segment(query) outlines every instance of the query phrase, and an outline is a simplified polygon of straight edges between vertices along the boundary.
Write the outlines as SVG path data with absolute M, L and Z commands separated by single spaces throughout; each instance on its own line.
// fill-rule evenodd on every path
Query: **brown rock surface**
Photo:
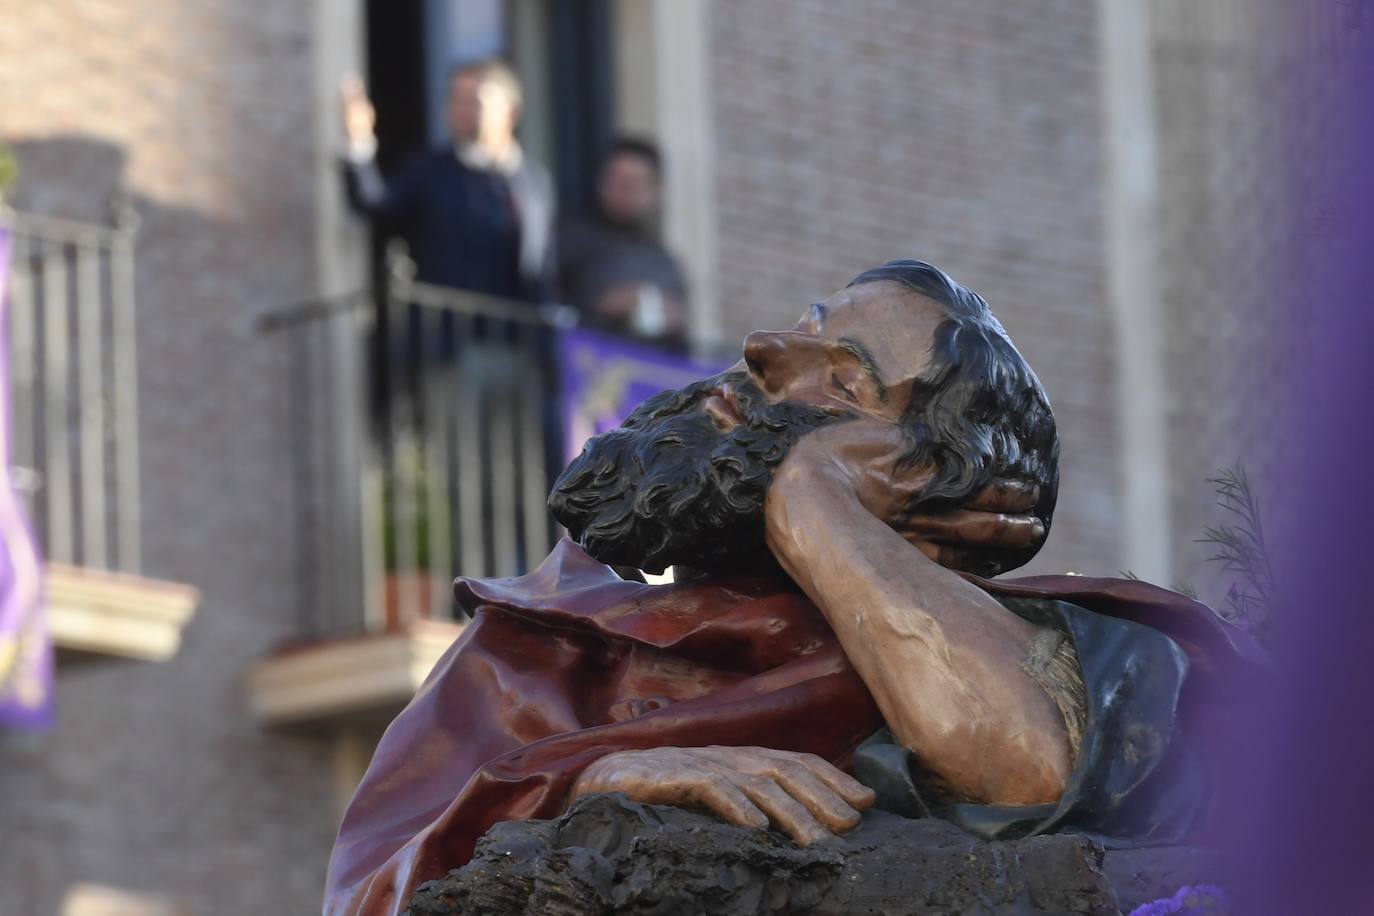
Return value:
M 817 916 L 948 914 L 1116 914 L 1204 879 L 1215 858 L 1196 849 L 1105 851 L 1087 838 L 1062 835 L 986 844 L 937 819 L 912 820 L 872 811 L 855 831 L 837 840 L 802 849 L 778 834 L 729 826 L 708 815 L 671 807 L 636 805 L 615 794 L 582 798 L 559 820 L 498 823 L 479 843 L 474 860 L 444 878 L 422 885 L 412 903 L 411 916 L 614 916 L 809 914 Z

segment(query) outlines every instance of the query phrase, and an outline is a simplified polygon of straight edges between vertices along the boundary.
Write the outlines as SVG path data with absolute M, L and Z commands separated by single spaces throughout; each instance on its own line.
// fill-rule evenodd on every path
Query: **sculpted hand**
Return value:
M 1038 487 L 1021 481 L 997 480 L 990 483 L 958 508 L 918 512 L 907 517 L 899 530 L 906 539 L 930 558 L 948 568 L 993 575 L 1022 565 L 1037 552 L 1047 536 L 1047 525 L 1032 513 L 1040 498 Z
M 875 798 L 872 791 L 816 755 L 752 747 L 711 747 L 695 748 L 670 747 L 612 753 L 589 766 L 574 785 L 572 796 L 619 791 L 634 801 L 647 804 L 701 805 L 734 825 L 764 829 L 770 820 L 802 846 L 854 827 Z
M 921 468 L 902 469 L 900 432 L 893 424 L 856 420 L 823 427 L 799 439 L 776 472 L 765 502 L 765 536 L 778 564 L 820 609 L 899 743 L 911 750 L 954 797 L 991 804 L 1028 805 L 1059 800 L 1072 770 L 1073 754 L 1065 717 L 1025 665 L 1038 636 L 1037 627 L 943 566 L 949 564 L 983 574 L 1000 570 L 1012 555 L 1006 546 L 1043 536 L 1035 521 L 1019 517 L 1032 493 L 1013 485 L 995 485 L 952 509 L 911 519 L 906 507 L 929 484 L 930 472 Z M 926 560 L 912 545 L 938 561 Z
M 769 491 L 766 513 L 770 542 L 775 548 L 786 547 L 787 502 L 807 498 L 827 489 L 853 493 L 868 513 L 889 525 L 926 556 L 945 567 L 990 575 L 1021 565 L 1038 550 L 1048 532 L 1042 520 L 1030 514 L 1039 501 L 1038 487 L 1018 481 L 994 480 L 959 506 L 908 512 L 908 505 L 932 479 L 930 469 L 899 467 L 908 444 L 894 425 L 861 418 L 822 428 L 798 440 L 780 468 Z

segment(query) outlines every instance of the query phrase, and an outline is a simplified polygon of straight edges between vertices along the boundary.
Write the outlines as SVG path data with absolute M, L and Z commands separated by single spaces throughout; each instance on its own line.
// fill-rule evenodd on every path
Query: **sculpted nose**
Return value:
M 743 350 L 745 362 L 750 373 L 760 388 L 773 394 L 780 389 L 784 383 L 784 366 L 786 359 L 787 344 L 782 334 L 763 331 L 754 331 L 745 338 Z
M 751 375 L 762 390 L 773 395 L 785 395 L 812 376 L 824 362 L 825 343 L 813 335 L 791 331 L 773 332 L 757 331 L 746 336 L 744 343 L 744 359 Z

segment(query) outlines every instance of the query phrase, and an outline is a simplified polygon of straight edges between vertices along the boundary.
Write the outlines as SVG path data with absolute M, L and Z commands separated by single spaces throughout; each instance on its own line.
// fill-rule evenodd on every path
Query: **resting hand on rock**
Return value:
M 861 819 L 861 812 L 873 804 L 874 792 L 816 755 L 752 747 L 710 747 L 694 748 L 669 747 L 613 753 L 591 764 L 573 786 L 572 800 L 585 794 L 619 792 L 640 804 L 701 805 L 734 825 L 764 829 L 770 821 L 803 846 L 855 827 Z

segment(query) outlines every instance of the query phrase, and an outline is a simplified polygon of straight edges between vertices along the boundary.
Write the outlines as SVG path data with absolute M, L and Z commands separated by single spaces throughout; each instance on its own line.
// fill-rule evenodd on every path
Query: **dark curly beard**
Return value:
M 592 439 L 555 482 L 548 504 L 554 516 L 591 556 L 604 563 L 658 572 L 674 564 L 708 572 L 756 571 L 773 565 L 764 541 L 763 504 L 774 473 L 794 443 L 805 433 L 845 417 L 812 406 L 784 403 L 770 405 L 745 372 L 713 377 L 675 391 L 665 391 L 642 403 L 621 427 Z M 744 423 L 724 433 L 698 405 L 724 382 L 731 385 Z

